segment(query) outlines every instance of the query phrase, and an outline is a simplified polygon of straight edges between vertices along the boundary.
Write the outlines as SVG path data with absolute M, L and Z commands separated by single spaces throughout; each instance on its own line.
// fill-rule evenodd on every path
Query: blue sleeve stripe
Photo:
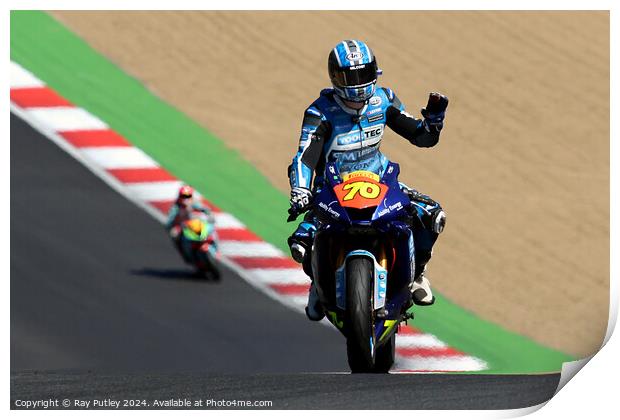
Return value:
M 320 117 L 323 115 L 315 108 L 311 107 L 306 110 L 307 113 Z

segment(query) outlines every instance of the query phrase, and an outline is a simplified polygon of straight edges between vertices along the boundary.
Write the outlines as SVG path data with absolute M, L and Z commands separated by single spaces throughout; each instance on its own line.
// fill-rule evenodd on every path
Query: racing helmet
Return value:
M 345 100 L 356 102 L 363 102 L 374 96 L 377 78 L 381 73 L 377 65 L 376 59 L 372 51 L 364 42 L 357 40 L 345 40 L 341 42 L 330 52 L 328 60 L 328 71 L 334 90 L 339 97 Z
M 187 206 L 192 203 L 191 202 L 193 198 L 194 192 L 194 190 L 191 186 L 187 185 L 183 185 L 179 190 L 178 196 L 177 199 L 177 203 L 180 205 Z

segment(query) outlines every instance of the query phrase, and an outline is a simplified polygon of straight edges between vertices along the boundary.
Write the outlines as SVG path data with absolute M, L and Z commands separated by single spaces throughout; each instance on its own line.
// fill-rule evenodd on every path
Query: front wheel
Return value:
M 216 259 L 212 253 L 210 252 L 208 248 L 203 249 L 199 249 L 196 254 L 196 266 L 203 274 L 205 278 L 215 281 L 220 281 L 221 275 L 217 265 Z
M 373 281 L 373 264 L 368 258 L 358 257 L 348 258 L 346 265 L 346 322 L 348 326 L 347 337 L 347 353 L 349 365 L 353 373 L 373 372 L 375 368 L 375 347 L 372 285 Z
M 207 271 L 210 275 L 211 279 L 215 281 L 220 281 L 221 279 L 221 274 L 219 269 L 217 265 L 215 257 L 209 253 L 205 254 L 205 258 L 207 262 Z

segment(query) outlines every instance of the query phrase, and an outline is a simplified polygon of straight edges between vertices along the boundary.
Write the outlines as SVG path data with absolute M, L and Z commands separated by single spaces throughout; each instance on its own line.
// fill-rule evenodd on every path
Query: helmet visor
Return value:
M 354 66 L 347 68 L 341 68 L 334 71 L 332 82 L 339 87 L 352 87 L 364 85 L 374 82 L 377 78 L 377 71 L 375 63 L 373 61 L 372 63 Z

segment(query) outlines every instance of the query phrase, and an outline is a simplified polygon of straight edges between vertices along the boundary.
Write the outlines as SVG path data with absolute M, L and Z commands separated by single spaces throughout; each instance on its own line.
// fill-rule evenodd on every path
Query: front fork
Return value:
M 391 264 L 386 252 L 386 248 L 382 247 L 377 252 L 377 256 L 366 250 L 353 250 L 346 255 L 342 254 L 336 257 L 336 263 L 338 267 L 335 272 L 335 295 L 337 308 L 342 311 L 346 311 L 346 264 L 348 259 L 353 256 L 362 256 L 371 260 L 373 268 L 373 309 L 375 313 L 376 325 L 374 326 L 378 344 L 386 342 L 396 330 L 400 322 L 414 317 L 405 311 L 413 304 L 409 295 L 409 302 L 403 302 L 399 305 L 396 301 L 386 302 L 387 292 L 388 271 L 394 268 L 387 265 Z M 408 228 L 407 245 L 410 263 L 409 274 L 409 282 L 413 281 L 415 275 L 416 259 L 413 235 Z M 339 330 L 343 331 L 344 325 L 336 312 L 328 311 L 327 314 L 329 319 Z M 395 261 L 391 261 L 392 267 Z

